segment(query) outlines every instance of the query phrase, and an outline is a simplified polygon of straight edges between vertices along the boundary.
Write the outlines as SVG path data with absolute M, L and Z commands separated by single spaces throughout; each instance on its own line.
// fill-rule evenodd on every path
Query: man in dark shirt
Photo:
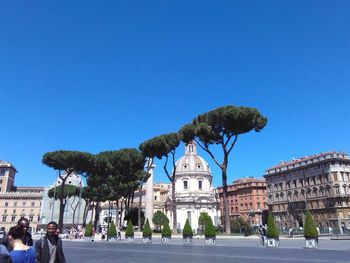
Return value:
M 24 234 L 23 238 L 22 240 L 24 245 L 31 246 L 33 246 L 33 242 L 31 234 L 28 232 L 29 228 L 29 220 L 26 218 L 21 218 L 18 222 L 18 227 L 19 227 L 23 230 Z
M 18 222 L 17 225 L 23 232 L 23 236 L 22 240 L 23 244 L 29 246 L 33 246 L 33 242 L 31 234 L 28 232 L 29 226 L 29 220 L 25 218 L 21 218 Z M 8 250 L 8 251 L 12 251 L 12 249 L 10 245 L 9 244 L 9 237 L 6 235 L 5 241 L 1 243 L 4 245 L 5 245 Z
M 46 235 L 35 243 L 36 257 L 38 263 L 52 263 L 50 262 L 59 263 L 66 263 L 65 258 L 63 253 L 62 242 L 61 238 L 57 235 L 57 227 L 58 227 L 56 222 L 53 221 L 48 223 L 47 227 L 47 231 Z

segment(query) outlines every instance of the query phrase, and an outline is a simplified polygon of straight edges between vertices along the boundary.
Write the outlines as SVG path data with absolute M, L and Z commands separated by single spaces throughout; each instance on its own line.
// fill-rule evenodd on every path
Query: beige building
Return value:
M 153 185 L 153 214 L 158 211 L 161 211 L 165 213 L 165 202 L 167 197 L 171 190 L 171 184 L 169 183 L 156 183 L 154 184 Z M 133 203 L 130 205 L 133 207 L 137 207 L 139 206 L 140 196 L 140 192 L 139 190 L 135 192 Z M 142 210 L 145 211 L 146 203 L 146 190 L 144 187 L 141 193 L 142 203 Z
M 303 213 L 307 208 L 312 214 L 317 224 L 321 227 L 349 227 L 350 223 L 350 160 L 349 155 L 339 152 L 328 152 L 315 155 L 303 157 L 279 164 L 266 170 L 265 176 L 266 182 L 269 208 L 273 213 L 279 227 L 294 227 L 303 225 Z
M 16 171 L 17 172 L 15 167 L 10 163 L 5 161 L 1 161 L 0 159 L 0 193 L 12 191 L 11 190 L 14 185 L 14 181 Z
M 40 213 L 41 203 L 43 195 L 44 189 L 43 187 L 15 187 L 14 185 L 15 173 L 17 172 L 14 166 L 8 162 L 0 161 L 0 182 L 1 187 L 0 198 L 0 226 L 5 228 L 7 231 L 11 227 L 17 224 L 17 221 L 21 218 L 25 217 L 25 218 L 29 219 L 32 232 L 36 232 L 38 223 L 40 220 Z

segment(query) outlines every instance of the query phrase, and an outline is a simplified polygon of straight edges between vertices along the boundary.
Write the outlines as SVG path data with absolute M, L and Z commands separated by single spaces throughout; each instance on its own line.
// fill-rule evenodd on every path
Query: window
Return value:
M 14 207 L 18 206 L 17 205 L 17 202 L 14 202 Z
M 337 173 L 333 173 L 333 179 L 334 181 L 338 181 L 338 178 Z
M 7 216 L 2 216 L 2 222 L 6 222 L 7 220 Z
M 12 216 L 11 218 L 11 222 L 15 222 L 16 220 L 16 216 Z
M 188 189 L 188 181 L 183 181 L 183 185 L 185 191 L 186 190 Z
M 31 202 L 31 207 L 34 207 L 35 206 L 35 202 Z
M 26 206 L 26 202 L 23 202 L 23 206 Z
M 157 196 L 154 196 L 154 200 L 157 201 Z
M 33 216 L 31 214 L 29 217 L 29 221 L 32 222 L 33 220 Z
M 335 186 L 334 189 L 335 187 L 335 192 L 337 196 L 340 196 L 340 191 L 339 186 Z
M 290 182 L 288 180 L 287 185 L 287 189 L 290 189 Z
M 8 207 L 8 202 L 5 202 L 5 207 Z
M 202 181 L 198 181 L 198 186 L 199 190 L 202 190 Z

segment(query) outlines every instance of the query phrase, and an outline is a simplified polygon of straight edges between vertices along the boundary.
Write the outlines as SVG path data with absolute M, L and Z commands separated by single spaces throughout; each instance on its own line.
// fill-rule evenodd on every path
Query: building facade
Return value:
M 0 198 L 0 226 L 4 227 L 8 231 L 10 227 L 16 225 L 18 220 L 24 217 L 28 219 L 30 223 L 31 232 L 36 232 L 38 224 L 40 221 L 40 212 L 41 204 L 43 196 L 44 188 L 42 187 L 15 187 L 14 185 L 15 175 L 17 171 L 13 165 L 8 162 L 0 161 L 0 183 L 1 187 Z
M 59 222 L 59 215 L 60 203 L 58 199 L 50 198 L 48 195 L 49 190 L 58 186 L 61 184 L 61 179 L 57 178 L 50 186 L 44 188 L 44 190 L 41 209 L 40 224 L 44 225 L 51 221 Z M 63 223 L 67 225 L 75 225 L 82 224 L 83 220 L 83 216 L 85 205 L 85 200 L 76 195 L 76 196 L 71 197 L 67 200 L 64 213 Z M 82 180 L 80 176 L 76 174 L 71 174 L 66 181 L 66 184 L 76 186 L 77 188 L 81 188 L 84 186 Z M 64 177 L 66 175 L 61 175 Z
M 257 225 L 262 224 L 262 215 L 263 211 L 268 209 L 267 201 L 267 197 L 266 184 L 265 179 L 247 178 L 243 178 L 234 181 L 231 185 L 228 185 L 228 192 L 227 196 L 229 208 L 230 218 L 234 219 L 235 218 L 242 217 L 252 225 Z M 220 207 L 222 215 L 224 214 L 223 187 L 217 188 L 220 199 Z
M 212 219 L 214 225 L 220 224 L 220 215 L 219 202 L 216 193 L 213 189 L 212 184 L 212 175 L 208 163 L 201 157 L 197 154 L 196 145 L 195 143 L 189 143 L 185 149 L 185 155 L 176 162 L 175 181 L 176 212 L 177 214 L 177 226 L 178 230 L 183 229 L 187 218 L 191 226 L 195 231 L 199 228 L 198 221 L 201 212 L 206 212 Z M 168 218 L 172 223 L 172 213 L 171 190 L 170 190 L 166 204 L 166 209 Z
M 153 208 L 151 214 L 148 219 L 149 219 L 150 224 L 152 224 L 152 218 L 154 213 L 158 211 L 165 213 L 165 207 L 164 205 L 168 196 L 171 191 L 171 184 L 169 183 L 154 183 L 153 186 L 153 204 Z M 134 195 L 134 197 L 133 201 L 131 205 L 133 207 L 139 207 L 140 195 L 141 192 L 141 207 L 142 211 L 146 212 L 146 205 L 148 201 L 146 197 L 146 189 L 144 188 L 143 187 L 142 191 L 137 190 Z M 146 214 L 145 212 L 145 217 L 147 218 Z
M 321 227 L 349 227 L 350 209 L 350 160 L 349 155 L 339 152 L 328 152 L 292 160 L 288 162 L 283 162 L 266 170 L 265 177 L 267 186 L 268 202 L 270 211 L 274 214 L 276 221 L 280 228 L 287 227 L 296 227 L 303 226 L 304 213 L 306 209 L 310 210 L 317 224 Z

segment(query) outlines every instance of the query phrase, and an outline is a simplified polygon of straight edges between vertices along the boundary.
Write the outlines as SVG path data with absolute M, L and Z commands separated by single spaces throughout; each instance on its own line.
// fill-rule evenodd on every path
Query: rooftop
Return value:
M 9 162 L 8 161 L 0 160 L 0 168 L 11 168 L 17 172 L 16 168 Z
M 265 174 L 269 174 L 271 173 L 278 172 L 292 168 L 293 168 L 318 162 L 328 159 L 345 159 L 350 161 L 350 159 L 349 155 L 343 152 L 331 151 L 327 152 L 308 156 L 306 156 L 299 158 L 292 158 L 292 160 L 286 162 L 282 161 L 278 164 L 272 167 L 267 169 Z

